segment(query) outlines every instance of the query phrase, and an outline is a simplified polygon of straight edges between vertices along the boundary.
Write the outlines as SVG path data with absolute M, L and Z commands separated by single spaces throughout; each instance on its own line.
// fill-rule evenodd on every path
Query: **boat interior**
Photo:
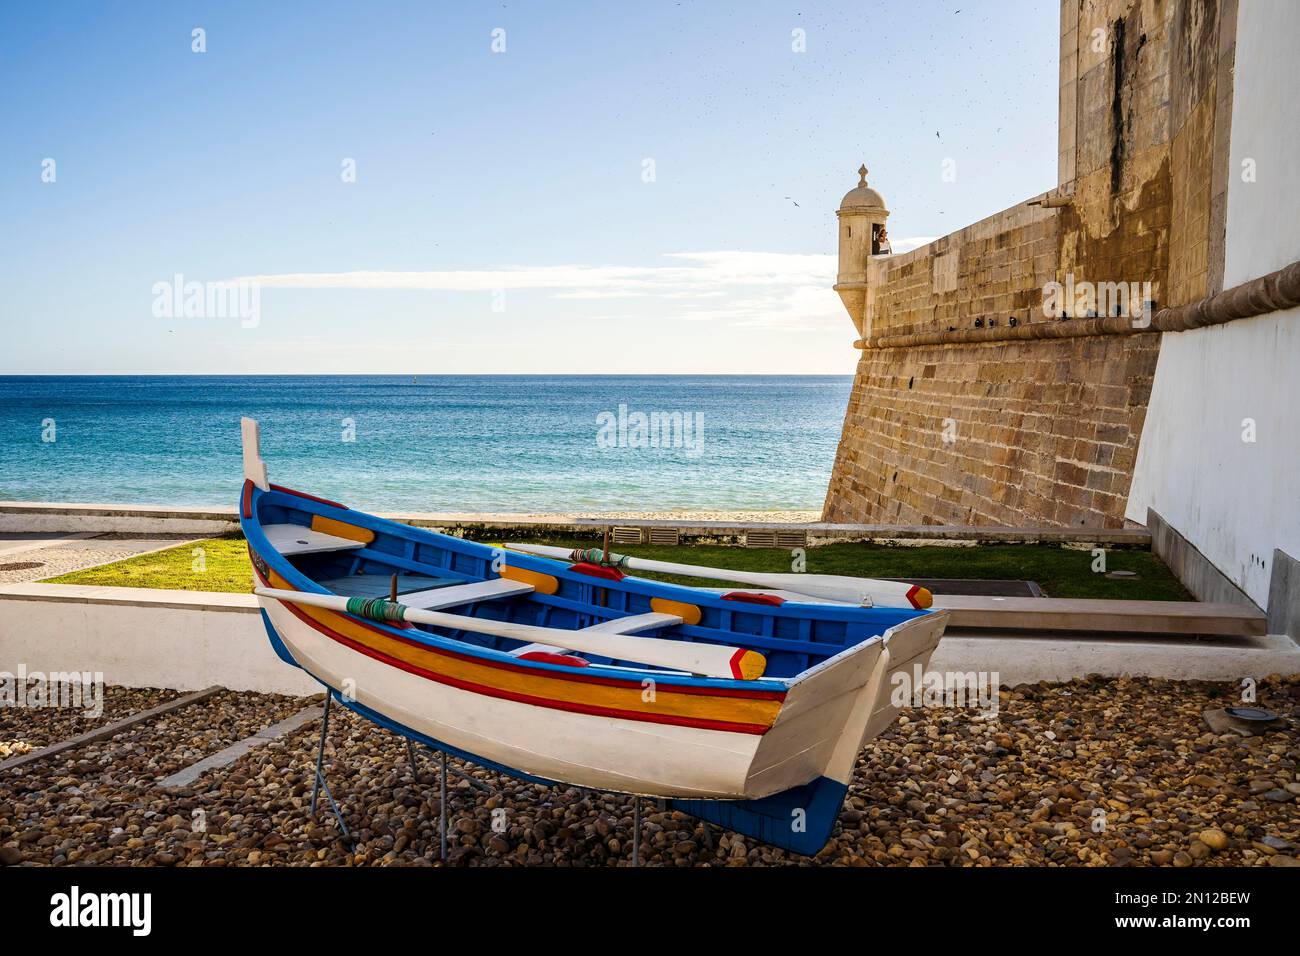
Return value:
M 846 649 L 926 612 L 894 608 L 865 608 L 823 603 L 753 603 L 754 591 L 719 593 L 630 576 L 619 579 L 586 576 L 554 560 L 511 552 L 394 522 L 275 486 L 256 500 L 256 518 L 271 547 L 297 572 L 329 593 L 348 597 L 389 598 L 395 574 L 398 601 L 407 606 L 476 618 L 574 630 L 592 628 L 608 634 L 631 634 L 736 646 L 761 652 L 768 659 L 764 678 L 789 679 Z M 415 624 L 413 629 L 552 666 L 581 667 L 595 665 L 651 670 L 653 666 L 457 629 Z M 504 552 L 506 568 L 499 577 L 493 566 Z

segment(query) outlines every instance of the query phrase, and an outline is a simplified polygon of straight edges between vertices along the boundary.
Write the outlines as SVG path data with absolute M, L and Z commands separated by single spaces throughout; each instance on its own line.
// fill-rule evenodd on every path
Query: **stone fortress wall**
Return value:
M 846 196 L 840 211 L 840 293 L 858 331 L 861 355 L 823 514 L 827 522 L 1041 525 L 1114 528 L 1123 523 L 1162 335 L 1141 313 L 1148 293 L 1155 311 L 1192 303 L 1221 290 L 1237 0 L 1062 0 L 1057 188 L 903 255 L 872 256 L 864 240 L 889 215 L 879 194 L 864 186 Z M 1125 283 L 1124 316 L 1112 317 L 1113 301 L 1080 297 L 1049 317 L 1043 311 L 1045 285 Z

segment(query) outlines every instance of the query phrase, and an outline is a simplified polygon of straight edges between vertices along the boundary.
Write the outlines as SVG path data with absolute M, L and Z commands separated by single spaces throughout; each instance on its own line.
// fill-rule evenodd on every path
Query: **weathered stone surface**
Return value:
M 1135 0 L 1097 0 L 1061 16 L 1060 181 L 1052 194 L 1004 211 L 907 254 L 866 260 L 861 357 L 823 513 L 825 521 L 996 524 L 1121 527 L 1160 346 L 1158 332 L 1054 337 L 1062 317 L 1044 313 L 1048 282 L 1095 293 L 1065 304 L 1069 322 L 1100 314 L 1098 328 L 1123 321 L 1126 331 L 1148 319 L 1140 308 L 1149 300 L 1162 308 L 1193 302 L 1217 290 L 1222 274 L 1222 217 L 1213 215 L 1225 197 L 1230 88 L 1218 89 L 1233 50 L 1218 2 L 1153 5 Z M 1004 329 L 1014 323 L 1023 340 L 933 342 L 938 334 Z M 895 195 L 895 218 L 906 220 L 905 203 Z M 1137 305 L 1114 317 L 1114 299 Z M 923 336 L 899 345 L 899 336 Z

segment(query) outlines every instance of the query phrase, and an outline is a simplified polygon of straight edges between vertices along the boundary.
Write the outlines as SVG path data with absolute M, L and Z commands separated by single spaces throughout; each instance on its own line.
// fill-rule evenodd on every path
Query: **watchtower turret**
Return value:
M 837 212 L 839 223 L 839 256 L 837 281 L 834 288 L 839 294 L 860 335 L 864 334 L 866 296 L 868 283 L 867 261 L 869 256 L 881 253 L 880 237 L 889 214 L 881 195 L 867 185 L 867 169 L 864 164 L 858 171 L 860 178 L 858 185 L 845 195 Z

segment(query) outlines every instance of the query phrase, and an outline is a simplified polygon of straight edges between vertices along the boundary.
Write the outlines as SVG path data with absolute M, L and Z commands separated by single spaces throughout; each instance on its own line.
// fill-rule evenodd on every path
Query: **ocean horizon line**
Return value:
M 435 378 L 522 378 L 526 377 L 609 378 L 636 378 L 640 377 L 675 378 L 853 378 L 853 372 L 642 372 L 407 372 L 134 372 L 22 373 L 0 372 L 0 378 L 11 379 L 71 378 L 356 378 L 430 377 Z

